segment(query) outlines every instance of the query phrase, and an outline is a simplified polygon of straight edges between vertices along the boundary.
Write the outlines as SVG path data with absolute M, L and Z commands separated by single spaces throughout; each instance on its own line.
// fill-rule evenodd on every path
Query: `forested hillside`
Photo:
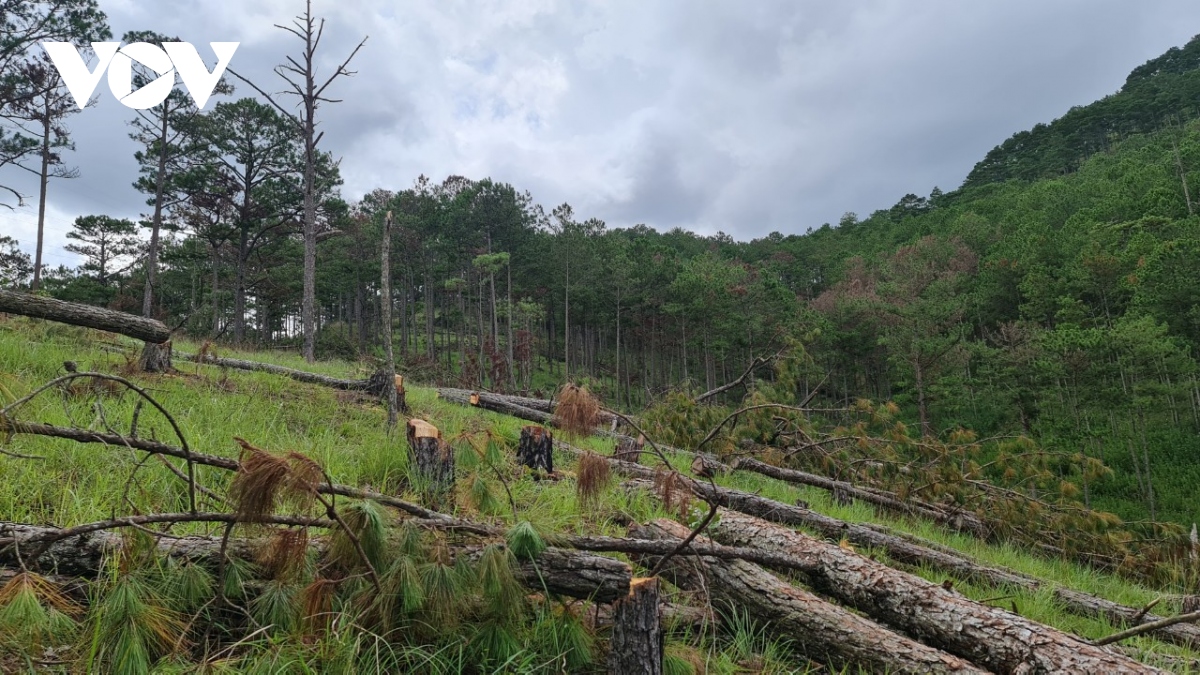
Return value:
M 649 227 L 611 228 L 563 204 L 547 209 L 516 185 L 457 176 L 379 189 L 350 204 L 338 196 L 336 165 L 320 162 L 316 293 L 318 354 L 345 357 L 381 355 L 379 250 L 384 214 L 393 211 L 391 298 L 401 369 L 420 379 L 502 391 L 549 391 L 558 381 L 584 379 L 608 400 L 633 410 L 676 388 L 710 389 L 737 377 L 754 359 L 795 343 L 809 357 L 796 395 L 840 404 L 860 398 L 895 402 L 920 435 L 940 437 L 964 427 L 984 436 L 1029 434 L 1046 448 L 1102 459 L 1112 474 L 1069 471 L 1085 502 L 1132 519 L 1200 520 L 1200 505 L 1187 498 L 1200 478 L 1200 391 L 1195 376 L 1200 334 L 1200 241 L 1194 207 L 1200 185 L 1200 125 L 1187 117 L 1200 79 L 1198 40 L 1135 69 L 1120 92 L 1009 140 L 988 155 L 958 191 L 906 196 L 892 208 L 861 219 L 848 212 L 839 224 L 747 241 Z M 152 314 L 195 335 L 237 344 L 280 347 L 300 344 L 302 194 L 294 178 L 304 172 L 299 135 L 275 109 L 251 98 L 219 103 L 208 114 L 175 119 L 190 153 L 165 167 L 168 202 Z M 145 239 L 135 223 L 96 214 L 77 219 L 69 249 L 84 259 L 78 268 L 47 269 L 39 285 L 55 297 L 137 311 L 146 296 Z M 29 263 L 10 240 L 6 249 L 5 284 L 29 285 Z M 146 163 L 141 184 L 151 185 L 156 168 Z

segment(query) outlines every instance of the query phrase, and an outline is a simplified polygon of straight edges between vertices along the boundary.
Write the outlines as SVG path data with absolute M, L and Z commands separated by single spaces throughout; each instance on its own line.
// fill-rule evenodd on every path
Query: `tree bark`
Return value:
M 390 254 L 391 230 L 393 223 L 393 213 L 387 211 L 381 245 L 381 320 L 383 324 L 382 337 L 384 341 L 386 360 L 384 373 L 388 380 L 396 380 L 392 333 L 392 307 Z M 396 426 L 399 401 L 399 393 L 403 387 L 402 380 L 391 387 L 386 387 L 387 407 L 387 427 L 390 432 Z
M 541 469 L 549 473 L 553 473 L 553 435 L 548 429 L 539 426 L 530 425 L 522 427 L 517 453 L 517 463 L 535 470 Z
M 208 356 L 202 358 L 198 355 L 184 354 L 178 354 L 182 359 L 208 365 L 250 371 L 271 373 L 288 377 L 297 381 L 324 386 L 336 389 L 354 391 L 372 391 L 372 379 L 358 380 L 337 378 L 260 362 Z M 378 388 L 381 394 L 387 392 L 382 388 Z
M 422 420 L 410 419 L 407 426 L 407 434 L 410 452 L 410 460 L 416 468 L 417 475 L 427 482 L 431 491 L 436 492 L 448 491 L 453 485 L 455 464 L 453 450 L 441 437 L 440 431 L 434 426 Z
M 671 557 L 664 572 L 674 584 L 686 590 L 705 591 L 717 609 L 743 611 L 775 636 L 792 641 L 809 657 L 835 667 L 858 667 L 877 673 L 982 673 L 986 672 L 959 658 L 918 643 L 780 580 L 756 565 L 742 561 L 724 561 L 713 557 L 688 555 Z M 685 527 L 671 521 L 659 520 L 650 525 L 632 527 L 631 535 L 640 538 L 680 541 L 690 533 Z M 655 564 L 653 558 L 644 560 L 642 564 Z
M 138 365 L 140 370 L 147 373 L 164 373 L 172 371 L 172 342 L 168 341 L 160 344 L 146 342 L 139 357 Z
M 38 219 L 33 275 L 30 288 L 33 292 L 39 290 L 41 281 L 44 246 L 45 218 L 50 163 L 51 157 L 50 149 L 51 123 L 51 99 L 48 93 L 45 98 L 45 106 L 42 112 L 42 132 L 41 166 L 39 176 L 39 196 Z
M 892 532 L 882 526 L 850 523 L 818 513 L 802 506 L 786 504 L 739 490 L 714 486 L 702 481 L 689 481 L 689 485 L 699 497 L 716 501 L 727 509 L 783 525 L 808 528 L 830 539 L 847 541 L 853 545 L 885 551 L 890 558 L 900 564 L 932 568 L 959 579 L 997 587 L 1012 587 L 1036 591 L 1044 585 L 1041 580 L 1001 568 L 987 566 L 959 553 L 909 535 Z M 1143 612 L 1143 608 L 1123 605 L 1094 595 L 1063 587 L 1053 587 L 1053 596 L 1067 611 L 1082 616 L 1101 618 L 1119 627 L 1157 621 L 1164 617 Z M 1158 639 L 1194 649 L 1200 649 L 1200 625 L 1178 624 L 1155 630 L 1150 634 Z M 606 457 L 616 473 L 636 478 L 628 485 L 642 489 L 652 489 L 656 471 L 650 467 Z M 583 452 L 559 440 L 558 447 L 578 455 Z
M 151 222 L 152 226 L 151 238 L 147 253 L 146 268 L 146 276 L 143 297 L 142 317 L 152 317 L 154 292 L 157 281 L 157 270 L 162 220 L 163 196 L 166 177 L 166 164 L 169 151 L 169 118 L 170 101 L 162 103 L 160 136 L 157 140 L 159 144 L 159 152 L 156 182 L 154 209 Z
M 613 626 L 608 659 L 608 672 L 613 675 L 661 675 L 663 667 L 664 632 L 660 622 L 659 587 L 657 578 L 640 578 L 632 580 L 630 594 L 613 602 Z
M 514 571 L 516 578 L 530 590 L 581 599 L 607 603 L 628 596 L 630 588 L 631 570 L 628 564 L 608 557 L 551 547 L 547 549 L 533 561 L 521 561 Z M 98 575 L 105 559 L 120 549 L 123 541 L 121 535 L 109 529 L 67 538 L 54 543 L 37 561 L 36 570 L 92 579 Z M 195 536 L 173 539 L 158 539 L 158 549 L 161 554 L 216 565 L 222 537 Z M 55 532 L 57 528 L 0 521 L 0 540 L 17 537 L 23 540 Z M 229 541 L 229 555 L 252 560 L 260 541 L 236 538 Z M 16 546 L 0 546 L 0 567 L 20 568 Z M 475 549 L 459 546 L 455 552 L 459 554 L 471 554 Z M 36 545 L 19 548 L 24 554 Z
M 162 322 L 117 311 L 8 290 L 0 289 L 0 312 L 16 314 L 117 333 L 148 342 L 159 344 L 170 341 L 171 332 Z
M 816 564 L 817 572 L 806 575 L 815 591 L 840 601 L 879 621 L 933 646 L 962 657 L 998 673 L 1093 673 L 1150 672 L 1146 667 L 1112 651 L 1090 644 L 1056 629 L 1003 610 L 971 601 L 954 591 L 871 560 L 852 551 L 740 513 L 725 511 L 709 531 L 715 540 L 728 545 L 759 548 L 789 555 Z
M 949 510 L 910 499 L 906 500 L 885 492 L 862 489 L 847 482 L 769 464 L 747 457 L 736 459 L 731 465 L 734 470 L 743 470 L 757 473 L 790 483 L 812 486 L 831 492 L 836 492 L 895 513 L 923 517 L 961 532 L 983 538 L 987 537 L 989 529 L 975 514 L 959 510 Z

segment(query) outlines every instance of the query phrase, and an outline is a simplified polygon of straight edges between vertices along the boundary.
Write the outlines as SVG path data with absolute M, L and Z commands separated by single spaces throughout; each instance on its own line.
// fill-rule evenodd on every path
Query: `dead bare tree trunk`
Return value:
M 517 460 L 519 464 L 534 470 L 542 469 L 548 473 L 553 473 L 553 435 L 548 429 L 539 426 L 529 425 L 522 428 L 517 453 Z
M 710 601 L 720 610 L 742 611 L 776 636 L 792 641 L 811 658 L 836 667 L 855 666 L 877 673 L 982 673 L 987 672 L 961 659 L 909 639 L 780 580 L 758 566 L 741 560 L 726 561 L 711 557 L 686 555 L 670 558 L 664 572 L 673 583 L 687 590 L 708 592 Z M 670 521 L 661 520 L 649 525 L 632 527 L 631 536 L 643 539 L 681 540 L 690 534 L 687 528 Z M 648 557 L 643 564 L 654 564 L 654 559 Z M 696 543 L 707 543 L 701 536 Z
M 388 380 L 396 379 L 392 335 L 392 313 L 390 253 L 391 230 L 393 223 L 393 213 L 389 210 L 386 215 L 381 246 L 381 315 L 386 358 L 385 375 Z M 385 393 L 387 400 L 387 427 L 389 436 L 397 421 L 398 399 L 398 391 L 396 386 L 386 387 Z M 398 386 L 403 386 L 401 381 Z
M 633 578 L 629 595 L 613 602 L 613 626 L 608 659 L 608 672 L 612 675 L 661 675 L 663 668 L 664 631 L 660 623 L 660 607 L 658 578 Z
M 307 0 L 305 13 L 293 19 L 293 27 L 275 25 L 294 35 L 304 43 L 299 59 L 288 57 L 288 62 L 276 67 L 275 72 L 290 86 L 282 92 L 300 98 L 301 110 L 298 114 L 277 102 L 273 96 L 231 69 L 228 72 L 252 87 L 296 126 L 304 142 L 305 168 L 303 178 L 303 258 L 301 319 L 303 338 L 302 353 L 308 363 L 315 361 L 317 309 L 315 296 L 318 192 L 320 188 L 316 168 L 321 155 L 318 146 L 324 132 L 317 133 L 315 115 L 320 103 L 335 103 L 340 101 L 328 97 L 324 92 L 337 78 L 355 74 L 346 67 L 366 42 L 365 37 L 323 83 L 317 76 L 317 52 L 323 33 L 325 22 L 313 16 L 311 0 Z

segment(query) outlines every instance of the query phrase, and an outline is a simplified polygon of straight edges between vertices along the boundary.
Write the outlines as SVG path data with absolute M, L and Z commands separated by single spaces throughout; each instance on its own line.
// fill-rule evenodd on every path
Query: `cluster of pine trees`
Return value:
M 894 401 L 923 436 L 943 436 L 967 427 L 982 435 L 1031 435 L 1044 446 L 1104 460 L 1114 475 L 1082 483 L 1086 503 L 1133 520 L 1200 520 L 1200 507 L 1187 498 L 1200 482 L 1200 384 L 1196 379 L 1200 345 L 1200 221 L 1200 126 L 1193 115 L 1200 78 L 1200 40 L 1136 68 L 1120 92 L 1013 138 L 990 152 L 957 191 L 906 196 L 890 209 L 798 234 L 775 233 L 750 242 L 649 227 L 612 228 L 563 204 L 547 210 L 518 187 L 490 179 L 418 177 L 410 186 L 387 186 L 350 202 L 340 196 L 337 165 L 330 154 L 315 153 L 315 344 L 318 355 L 357 358 L 382 354 L 382 305 L 390 303 L 399 366 L 413 378 L 496 390 L 547 393 L 564 380 L 585 381 L 613 405 L 644 407 L 676 387 L 712 388 L 739 376 L 754 359 L 789 345 L 806 356 L 795 394 L 841 404 L 859 399 Z M 156 215 L 142 224 L 97 213 L 76 219 L 68 248 L 84 260 L 78 267 L 38 270 L 10 239 L 0 239 L 0 285 L 33 287 L 61 298 L 152 314 L 194 336 L 263 347 L 299 347 L 302 339 L 306 147 L 303 131 L 269 104 L 249 96 L 219 103 L 204 112 L 166 105 L 133 122 L 133 137 L 143 140 L 138 181 Z M 393 212 L 390 298 L 381 297 L 380 253 L 386 213 Z M 162 236 L 148 245 L 146 231 Z

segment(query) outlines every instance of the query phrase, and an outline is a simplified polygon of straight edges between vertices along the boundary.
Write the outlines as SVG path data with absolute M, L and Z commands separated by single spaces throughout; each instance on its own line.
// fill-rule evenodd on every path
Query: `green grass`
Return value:
M 176 417 L 192 450 L 236 458 L 235 436 L 271 451 L 298 451 L 318 461 L 335 481 L 419 500 L 409 488 L 407 450 L 402 426 L 389 436 L 379 403 L 356 395 L 298 383 L 275 375 L 232 371 L 177 360 L 178 375 L 130 376 Z M 409 414 L 435 423 L 468 461 L 460 461 L 458 498 L 442 506 L 455 514 L 507 527 L 526 520 L 540 533 L 622 534 L 625 518 L 640 521 L 669 516 L 646 493 L 625 491 L 615 479 L 593 506 L 583 508 L 575 491 L 573 456 L 558 457 L 565 479 L 552 482 L 521 479 L 511 460 L 523 421 L 440 401 L 432 389 L 408 383 Z M 0 448 L 41 459 L 21 459 L 0 454 L 0 519 L 68 526 L 133 512 L 164 512 L 187 510 L 186 484 L 154 458 L 123 448 L 19 435 Z M 882 517 L 866 505 L 839 506 L 822 490 L 791 485 L 750 473 L 733 473 L 718 482 L 787 503 L 804 500 L 816 511 L 852 522 L 878 523 L 954 548 L 978 560 L 1137 607 L 1156 599 L 1160 593 L 1117 577 L 941 530 L 929 523 Z M 135 343 L 53 323 L 0 318 L 0 401 L 4 406 L 63 373 L 63 361 L 75 361 L 81 370 L 119 372 L 136 351 Z M 261 635 L 247 651 L 216 660 L 236 672 L 311 672 L 314 651 L 322 653 L 317 671 L 360 670 L 364 663 L 389 663 L 428 672 L 451 672 L 478 655 L 450 643 L 401 647 L 364 633 L 338 628 L 316 645 L 298 645 L 278 635 Z M 747 623 L 737 625 L 732 637 L 676 636 L 671 643 L 671 672 L 694 666 L 725 674 L 753 667 L 768 672 L 789 672 L 788 646 Z M 15 419 L 128 433 L 136 401 L 132 394 L 82 389 L 70 395 L 51 390 L 14 412 Z M 1054 602 L 1051 591 L 1017 592 L 955 581 L 954 589 L 969 597 L 1019 612 L 1024 616 L 1094 639 L 1115 631 L 1103 621 L 1070 615 Z M 519 633 L 543 646 L 533 651 L 514 644 L 511 633 L 481 625 L 470 628 L 507 656 L 498 672 L 525 672 L 549 667 L 534 661 L 554 645 L 581 639 L 566 619 L 542 616 Z M 221 348 L 220 355 L 261 361 L 343 377 L 362 377 L 372 369 L 366 364 L 332 361 L 309 364 L 290 352 L 243 353 Z M 139 436 L 177 444 L 166 419 L 144 406 L 138 424 Z M 1136 651 L 1196 658 L 1200 655 L 1143 636 L 1123 644 Z M 286 591 L 278 588 L 255 605 L 264 617 L 288 615 Z M 228 484 L 228 472 L 197 466 L 197 481 L 222 494 Z M 573 445 L 608 453 L 610 443 L 599 438 L 573 439 Z M 505 449 L 500 461 L 483 445 L 488 431 Z M 219 534 L 219 527 L 177 526 L 173 532 Z M 493 468 L 508 476 L 515 511 Z M 941 573 L 920 569 L 913 571 L 936 583 L 945 580 Z M 1179 608 L 1166 601 L 1154 610 L 1163 615 Z M 200 346 L 177 341 L 176 350 L 194 352 Z M 201 508 L 226 509 L 201 497 Z M 465 446 L 469 439 L 481 445 L 478 453 Z M 169 673 L 170 658 L 158 666 Z

